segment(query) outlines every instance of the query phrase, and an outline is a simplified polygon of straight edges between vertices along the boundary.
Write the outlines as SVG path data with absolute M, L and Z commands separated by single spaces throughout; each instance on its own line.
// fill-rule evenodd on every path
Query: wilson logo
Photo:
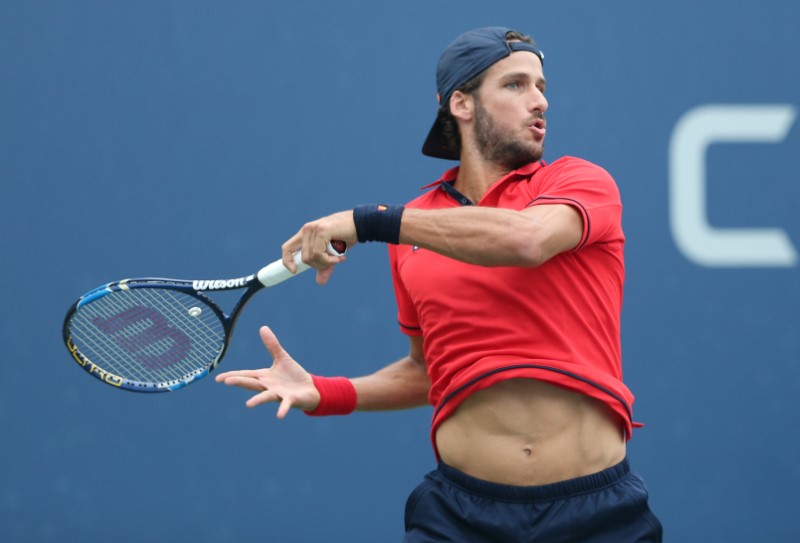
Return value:
M 149 307 L 135 306 L 111 316 L 99 316 L 92 319 L 92 323 L 107 335 L 112 336 L 119 346 L 134 357 L 142 366 L 155 371 L 164 369 L 184 360 L 191 351 L 192 341 L 186 334 L 174 326 L 158 311 Z
M 193 289 L 198 291 L 228 289 L 239 288 L 243 287 L 254 277 L 252 276 L 238 278 L 225 280 L 194 280 L 192 284 Z

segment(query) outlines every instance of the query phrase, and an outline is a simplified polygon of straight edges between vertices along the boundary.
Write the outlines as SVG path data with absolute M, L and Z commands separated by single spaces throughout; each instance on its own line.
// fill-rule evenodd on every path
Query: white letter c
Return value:
M 704 105 L 691 110 L 681 117 L 673 130 L 669 150 L 669 215 L 672 234 L 679 249 L 690 260 L 701 266 L 756 267 L 787 267 L 797 265 L 798 255 L 785 231 L 778 228 L 714 228 L 708 223 L 706 209 L 706 151 L 710 144 L 732 142 L 780 142 L 785 138 L 796 117 L 795 107 L 789 105 Z

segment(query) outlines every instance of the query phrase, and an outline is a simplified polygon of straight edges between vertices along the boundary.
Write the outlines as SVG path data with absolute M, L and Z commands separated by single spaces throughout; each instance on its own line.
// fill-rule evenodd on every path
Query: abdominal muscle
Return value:
M 543 485 L 599 472 L 620 462 L 625 458 L 626 441 L 620 419 L 603 403 L 585 395 L 531 379 L 510 379 L 474 393 L 461 404 L 451 416 L 440 425 L 436 432 L 436 444 L 443 462 L 476 478 L 502 484 L 522 486 Z

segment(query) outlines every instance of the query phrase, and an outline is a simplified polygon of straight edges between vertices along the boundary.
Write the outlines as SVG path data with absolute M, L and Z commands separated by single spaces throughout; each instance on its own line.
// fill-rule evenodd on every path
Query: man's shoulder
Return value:
M 552 162 L 547 164 L 543 170 L 553 173 L 560 171 L 593 172 L 602 172 L 606 175 L 610 175 L 605 168 L 582 158 L 571 156 L 563 156 Z
M 540 181 L 547 183 L 584 183 L 588 182 L 594 185 L 606 185 L 610 187 L 616 187 L 616 182 L 610 173 L 604 168 L 597 164 L 581 158 L 570 156 L 564 156 L 546 165 L 541 171 Z

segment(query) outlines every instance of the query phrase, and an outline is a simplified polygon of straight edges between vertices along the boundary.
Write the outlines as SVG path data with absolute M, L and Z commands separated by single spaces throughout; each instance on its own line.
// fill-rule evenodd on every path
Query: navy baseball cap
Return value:
M 476 76 L 515 51 L 528 51 L 537 55 L 543 63 L 544 55 L 534 44 L 515 41 L 510 43 L 506 39 L 506 34 L 514 31 L 504 27 L 485 27 L 466 32 L 454 40 L 443 52 L 438 62 L 436 75 L 437 83 L 437 95 L 440 105 L 448 104 L 452 94 Z M 422 153 L 427 156 L 453 160 L 460 160 L 458 154 L 448 148 L 443 128 L 437 117 L 422 147 Z

